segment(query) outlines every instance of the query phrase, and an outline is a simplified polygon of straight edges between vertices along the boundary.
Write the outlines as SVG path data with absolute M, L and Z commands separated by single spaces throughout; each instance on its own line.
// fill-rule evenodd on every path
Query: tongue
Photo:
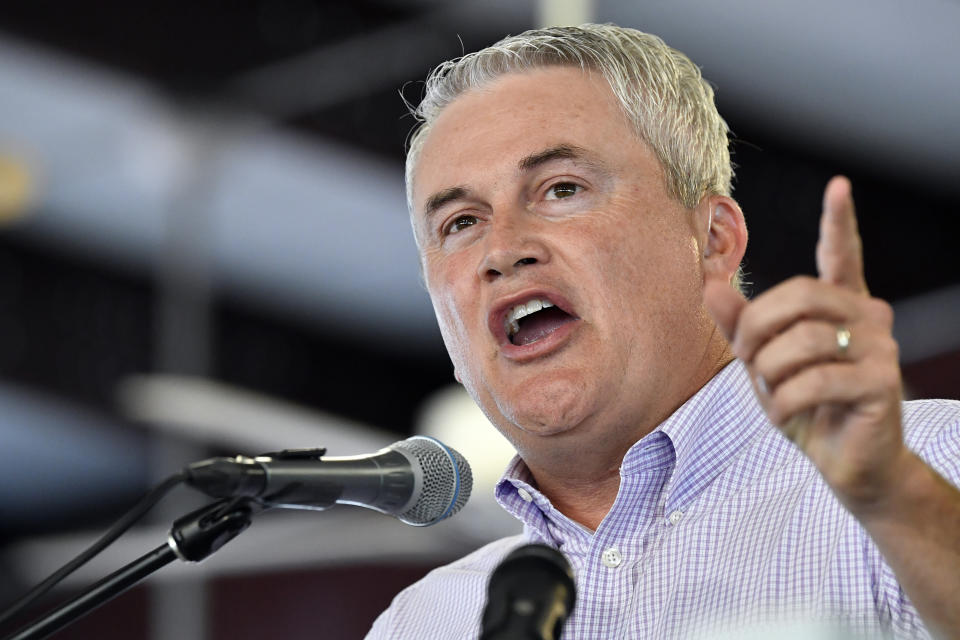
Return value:
M 527 316 L 520 320 L 518 332 L 513 336 L 512 341 L 514 345 L 525 345 L 539 340 L 557 329 L 564 324 L 573 320 L 573 317 L 556 307 L 552 307 Z

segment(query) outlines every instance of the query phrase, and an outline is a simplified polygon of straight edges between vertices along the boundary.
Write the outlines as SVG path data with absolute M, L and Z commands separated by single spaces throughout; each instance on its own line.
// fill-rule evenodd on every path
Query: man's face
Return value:
M 502 77 L 486 87 L 461 95 L 440 114 L 426 140 L 415 171 L 413 224 L 420 250 L 425 279 L 456 374 L 488 416 L 526 457 L 545 444 L 597 442 L 593 437 L 635 442 L 638 429 L 654 427 L 698 388 L 691 381 L 702 360 L 713 327 L 702 305 L 701 256 L 693 214 L 668 194 L 662 167 L 649 147 L 636 136 L 603 78 L 571 68 L 558 67 Z M 531 301 L 553 305 L 513 321 L 519 308 Z

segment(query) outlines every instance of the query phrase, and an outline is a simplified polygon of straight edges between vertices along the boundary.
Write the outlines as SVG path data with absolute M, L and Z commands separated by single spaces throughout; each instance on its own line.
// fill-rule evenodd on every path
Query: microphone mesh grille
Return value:
M 472 473 L 469 465 L 460 453 L 429 437 L 417 436 L 395 444 L 395 448 L 403 450 L 413 456 L 420 465 L 423 476 L 423 486 L 415 504 L 405 512 L 398 516 L 400 520 L 409 524 L 421 526 L 431 525 L 456 513 L 466 504 L 472 489 Z

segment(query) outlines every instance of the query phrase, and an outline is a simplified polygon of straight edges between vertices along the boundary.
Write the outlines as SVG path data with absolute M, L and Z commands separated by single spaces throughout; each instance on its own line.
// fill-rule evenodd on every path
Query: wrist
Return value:
M 875 483 L 870 491 L 864 491 L 855 496 L 848 496 L 843 501 L 848 510 L 865 526 L 887 522 L 904 524 L 904 519 L 911 510 L 919 506 L 931 494 L 930 485 L 936 481 L 928 466 L 914 453 L 904 446 L 885 468 L 882 480 Z

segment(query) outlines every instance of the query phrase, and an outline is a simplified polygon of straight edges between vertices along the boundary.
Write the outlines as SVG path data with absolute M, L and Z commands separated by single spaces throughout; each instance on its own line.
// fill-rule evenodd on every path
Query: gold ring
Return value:
M 836 340 L 838 355 L 844 358 L 847 354 L 851 340 L 851 332 L 846 326 L 838 326 L 836 330 Z

